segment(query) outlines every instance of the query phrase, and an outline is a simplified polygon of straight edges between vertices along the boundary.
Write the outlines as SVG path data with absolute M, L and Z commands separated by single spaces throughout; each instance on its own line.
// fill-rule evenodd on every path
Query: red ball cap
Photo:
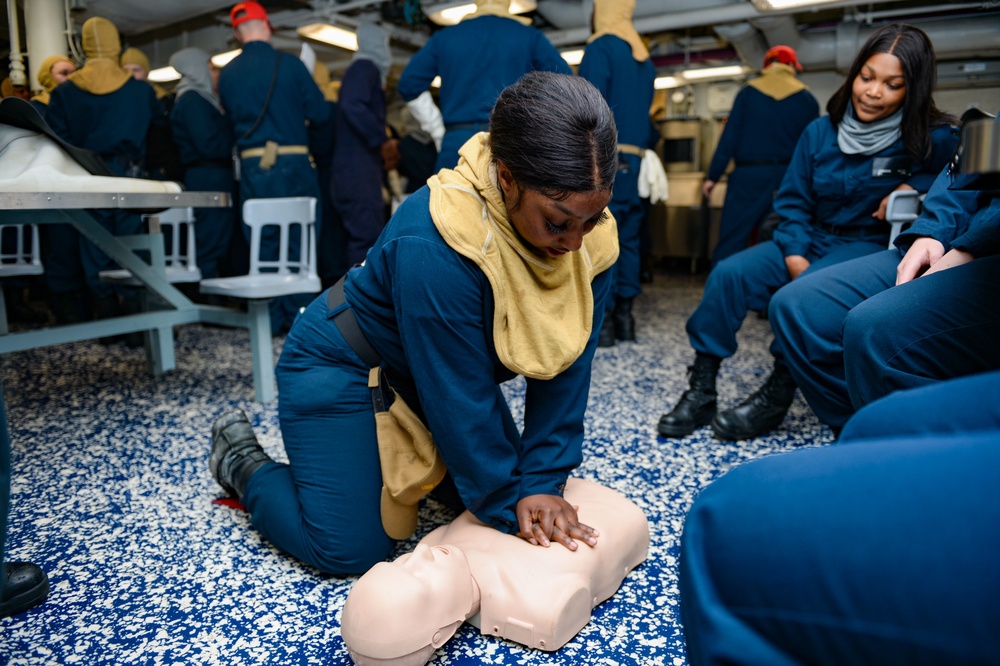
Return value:
M 237 3 L 232 9 L 230 13 L 230 18 L 233 29 L 245 22 L 253 20 L 261 20 L 269 23 L 269 18 L 267 13 L 263 6 L 257 2 L 251 1 Z
M 764 59 L 764 67 L 774 62 L 778 62 L 793 66 L 796 70 L 801 71 L 802 67 L 797 58 L 797 54 L 793 48 L 783 45 L 779 45 L 771 48 L 766 52 Z M 248 4 L 255 4 L 253 3 L 245 3 Z

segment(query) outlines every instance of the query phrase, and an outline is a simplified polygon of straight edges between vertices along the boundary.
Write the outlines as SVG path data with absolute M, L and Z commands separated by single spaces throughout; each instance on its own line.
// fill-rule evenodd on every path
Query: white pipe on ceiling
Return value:
M 53 55 L 68 56 L 67 37 L 67 29 L 65 25 L 65 17 L 64 0 L 29 0 L 24 7 L 25 21 L 30 72 L 30 82 L 32 90 L 40 91 L 42 88 L 37 79 L 38 69 L 43 60 Z

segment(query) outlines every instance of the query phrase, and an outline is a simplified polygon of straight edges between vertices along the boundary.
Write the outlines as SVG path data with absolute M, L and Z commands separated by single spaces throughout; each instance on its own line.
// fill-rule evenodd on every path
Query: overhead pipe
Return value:
M 10 64 L 9 69 L 11 82 L 13 85 L 22 87 L 27 86 L 28 81 L 25 73 L 24 58 L 24 53 L 21 52 L 21 45 L 19 25 L 19 19 L 16 6 L 16 0 L 8 0 L 7 4 L 10 44 L 10 52 L 9 56 Z
M 749 22 L 715 25 L 714 30 L 718 36 L 731 45 L 742 61 L 754 69 L 762 69 L 764 56 L 768 46 L 759 32 Z
M 43 89 L 37 79 L 38 67 L 45 58 L 54 55 L 68 56 L 67 39 L 68 30 L 64 24 L 64 0 L 31 0 L 25 3 L 24 13 L 27 38 L 28 56 L 33 70 L 29 72 L 32 91 Z

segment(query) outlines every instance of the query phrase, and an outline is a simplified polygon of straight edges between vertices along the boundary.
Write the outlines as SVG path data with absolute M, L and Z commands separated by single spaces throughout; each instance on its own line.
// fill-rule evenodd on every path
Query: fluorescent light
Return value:
M 241 53 L 241 49 L 235 50 L 216 55 L 211 57 L 212 64 L 217 68 L 222 68 Z
M 351 51 L 358 51 L 357 35 L 352 31 L 329 24 L 316 23 L 307 25 L 297 28 L 297 32 L 300 36 L 333 45 Z
M 570 65 L 579 65 L 582 61 L 584 53 L 584 49 L 574 49 L 560 52 L 560 54 L 565 61 Z
M 751 0 L 754 7 L 760 11 L 776 11 L 790 8 L 829 4 L 837 0 Z
M 424 10 L 428 18 L 438 25 L 454 25 L 467 15 L 476 11 L 476 3 L 465 0 L 452 0 L 434 4 Z M 521 14 L 537 10 L 537 0 L 510 0 L 509 12 L 513 14 Z
M 679 79 L 673 76 L 663 76 L 661 77 L 657 77 L 654 81 L 654 88 L 658 90 L 663 89 L 667 89 L 679 87 L 682 83 Z
M 152 82 L 162 83 L 174 81 L 181 78 L 181 74 L 176 69 L 171 66 L 167 66 L 151 70 L 147 75 L 147 79 Z
M 678 75 L 687 81 L 702 80 L 716 78 L 730 78 L 742 76 L 746 73 L 747 68 L 740 65 L 733 65 L 731 66 L 726 66 L 696 69 L 686 70 Z

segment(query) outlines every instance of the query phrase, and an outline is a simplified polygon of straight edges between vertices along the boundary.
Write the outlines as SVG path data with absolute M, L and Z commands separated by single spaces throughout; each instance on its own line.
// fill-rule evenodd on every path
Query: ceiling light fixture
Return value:
M 584 49 L 576 49 L 561 51 L 560 54 L 567 63 L 572 66 L 579 65 L 582 61 L 584 54 Z
M 455 0 L 432 4 L 425 8 L 424 12 L 431 21 L 441 26 L 457 24 L 465 16 L 476 11 L 476 4 L 467 0 Z M 513 14 L 521 14 L 537 10 L 537 0 L 510 0 L 509 11 Z
M 223 67 L 236 57 L 241 54 L 242 50 L 240 49 L 230 51 L 210 57 L 212 63 L 215 67 L 220 69 Z
M 793 8 L 835 3 L 836 0 L 752 0 L 753 6 L 760 11 L 778 11 Z
M 709 79 L 741 77 L 746 74 L 748 68 L 741 65 L 732 65 L 728 66 L 694 69 L 683 71 L 678 75 L 686 81 L 699 81 Z
M 321 23 L 314 23 L 297 28 L 296 32 L 302 37 L 311 39 L 352 51 L 358 51 L 358 46 L 357 37 L 356 33 L 350 30 L 329 24 Z
M 152 82 L 161 83 L 169 82 L 181 79 L 181 75 L 176 69 L 171 66 L 167 66 L 151 70 L 147 75 L 147 79 Z
M 654 81 L 654 88 L 658 90 L 676 88 L 684 84 L 675 76 L 662 76 L 656 78 Z

